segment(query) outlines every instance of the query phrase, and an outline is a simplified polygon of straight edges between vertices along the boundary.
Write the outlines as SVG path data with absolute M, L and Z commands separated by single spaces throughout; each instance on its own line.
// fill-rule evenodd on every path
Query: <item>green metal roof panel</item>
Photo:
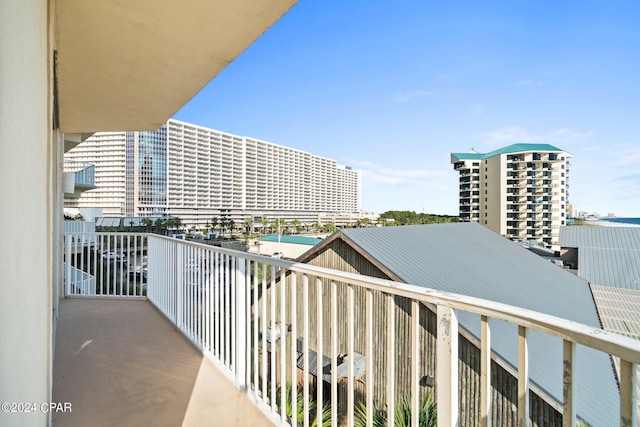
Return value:
M 276 242 L 281 241 L 279 242 L 285 243 L 306 245 L 313 246 L 317 244 L 323 240 L 316 237 L 302 236 L 282 235 L 279 240 L 277 234 L 273 234 L 259 238 L 258 240 L 263 241 Z
M 451 153 L 451 155 L 459 160 L 474 160 L 478 159 L 482 160 L 499 155 L 523 152 L 563 152 L 565 151 L 549 144 L 529 143 L 517 143 L 519 144 L 514 144 L 486 153 Z
M 492 157 L 497 155 L 506 154 L 516 153 L 521 152 L 529 152 L 533 151 L 540 152 L 562 152 L 564 151 L 552 145 L 548 144 L 526 143 L 520 143 L 516 144 L 513 144 L 491 152 L 484 154 L 486 158 Z
M 451 155 L 459 160 L 480 160 L 484 158 L 484 154 L 480 153 L 451 153 Z
M 553 315 L 599 328 L 600 324 L 588 284 L 584 279 L 579 278 L 480 225 L 475 223 L 456 223 L 359 229 L 346 229 L 341 232 L 362 250 L 406 283 L 495 301 Z M 617 422 L 619 398 L 618 389 L 608 356 L 578 345 L 577 382 L 581 394 L 578 404 L 578 414 L 594 425 L 612 425 Z M 530 373 L 532 381 L 561 403 L 562 400 L 562 340 L 547 335 L 533 332 L 530 336 Z M 517 326 L 499 321 L 491 321 L 492 333 L 492 349 L 511 365 L 518 366 Z M 479 316 L 463 312 L 459 312 L 460 325 L 473 334 L 479 337 L 480 327 Z

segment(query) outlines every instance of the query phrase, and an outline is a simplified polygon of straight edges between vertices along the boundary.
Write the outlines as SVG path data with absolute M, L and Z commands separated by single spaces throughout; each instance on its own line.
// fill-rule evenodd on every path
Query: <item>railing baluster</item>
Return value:
M 458 426 L 458 322 L 456 313 L 452 308 L 441 305 L 437 305 L 437 310 L 436 383 L 436 392 L 438 420 L 438 425 L 445 426 Z
M 116 237 L 116 245 L 115 249 L 116 257 L 114 264 L 115 265 L 119 264 L 120 268 L 119 271 L 120 282 L 119 283 L 119 292 L 117 292 L 117 295 L 124 295 L 123 283 L 124 257 L 123 253 L 124 247 L 124 237 L 125 236 L 121 235 Z M 118 241 L 120 246 L 120 250 L 118 252 Z M 115 286 L 114 289 L 115 291 Z
M 412 322 L 411 327 L 411 359 L 412 363 L 411 370 L 411 427 L 419 427 L 420 388 L 419 390 L 420 373 L 419 371 L 420 365 L 419 340 L 420 342 L 419 303 L 416 299 L 411 300 L 411 318 Z
M 574 372 L 576 349 L 575 343 L 567 340 L 563 340 L 563 427 L 576 427 L 576 407 L 575 402 L 576 398 L 575 391 L 575 377 Z
M 386 389 L 387 395 L 387 423 L 388 427 L 393 427 L 394 423 L 395 403 L 395 358 L 396 354 L 395 347 L 395 303 L 393 294 L 386 294 L 387 312 L 387 326 L 386 330 L 387 344 L 386 352 L 387 366 L 387 385 Z
M 230 350 L 227 355 L 229 366 L 234 374 L 237 368 L 235 362 L 235 358 L 237 354 L 235 337 L 236 337 L 237 326 L 238 326 L 236 321 L 238 314 L 236 309 L 238 296 L 236 291 L 237 289 L 236 284 L 238 279 L 237 274 L 237 269 L 236 264 L 237 260 L 235 256 L 228 255 L 228 259 L 230 264 L 228 283 L 230 294 L 230 313 L 227 318 L 227 332 Z
M 332 413 L 331 422 L 333 427 L 337 427 L 338 407 L 337 384 L 337 360 L 338 356 L 337 313 L 337 283 L 333 281 L 331 283 L 331 355 L 330 353 L 331 361 L 331 407 Z
M 347 311 L 348 315 L 347 325 L 348 331 L 348 356 L 347 379 L 348 388 L 347 393 L 347 423 L 348 427 L 353 427 L 354 423 L 354 370 L 355 338 L 354 334 L 355 324 L 355 306 L 354 285 L 349 284 L 347 289 L 348 293 L 347 303 L 348 307 Z
M 481 357 L 480 386 L 480 407 L 481 427 L 490 427 L 492 423 L 491 418 L 491 332 L 489 322 L 487 316 L 481 316 Z
M 177 310 L 176 314 L 177 322 L 177 326 L 180 328 L 184 326 L 183 318 L 184 304 L 184 285 L 183 264 L 183 254 L 184 246 L 178 244 L 176 254 L 176 304 Z
M 245 266 L 244 281 L 244 288 L 245 300 L 244 304 L 245 322 L 245 345 L 246 351 L 245 356 L 246 366 L 245 373 L 246 389 L 250 394 L 253 390 L 251 386 L 252 380 L 251 375 L 253 371 L 253 356 L 251 351 L 252 347 L 252 337 L 254 328 L 252 328 L 252 288 L 251 262 L 243 257 L 240 262 Z
M 280 276 L 280 350 L 279 354 L 280 358 L 280 398 L 280 411 L 281 421 L 283 425 L 286 421 L 286 413 L 285 409 L 286 405 L 286 329 L 287 331 L 286 322 L 286 301 L 285 282 L 286 272 L 282 269 Z
M 518 406 L 518 420 L 519 426 L 526 427 L 529 425 L 529 377 L 528 354 L 528 329 L 523 326 L 519 326 L 518 329 Z
M 262 284 L 261 282 L 262 290 L 262 332 L 262 396 L 263 402 L 267 403 L 267 387 L 268 383 L 267 372 L 268 346 L 269 344 L 266 339 L 267 335 L 267 327 L 268 323 L 267 312 L 267 295 L 268 297 L 267 288 L 267 264 L 262 262 Z
M 223 267 L 224 271 L 223 275 L 224 289 L 224 302 L 225 306 L 223 312 L 224 318 L 223 322 L 224 332 L 224 364 L 227 369 L 231 369 L 230 357 L 231 353 L 230 332 L 230 321 L 232 298 L 231 291 L 232 287 L 230 287 L 231 274 L 232 268 L 230 256 L 224 253 L 223 258 Z
M 323 388 L 324 381 L 323 362 L 324 349 L 323 336 L 324 332 L 323 323 L 324 322 L 323 315 L 324 306 L 323 301 L 323 282 L 320 278 L 316 277 L 316 313 L 317 323 L 316 327 L 317 341 L 317 346 L 316 383 L 317 402 L 316 405 L 319 411 L 323 408 L 324 403 Z
M 213 286 L 214 298 L 214 354 L 220 363 L 221 361 L 221 316 L 222 308 L 220 294 L 221 287 L 220 276 L 221 272 L 220 261 L 220 253 L 216 252 L 214 254 Z
M 253 276 L 252 280 L 253 288 L 253 301 L 251 301 L 253 316 L 253 322 L 252 326 L 253 330 L 253 388 L 256 397 L 258 396 L 259 388 L 259 329 L 260 325 L 259 308 L 259 289 L 260 285 L 258 272 L 259 268 L 258 262 L 253 261 Z
M 309 392 L 309 278 L 305 273 L 303 276 L 303 346 L 303 387 L 304 419 L 304 427 L 309 427 L 310 397 Z M 318 419 L 319 425 L 321 425 L 321 407 L 317 407 L 318 409 L 316 412 Z
M 71 278 L 72 270 L 72 263 L 71 259 L 72 253 L 72 240 L 74 239 L 74 235 L 64 235 L 65 241 L 66 253 L 64 258 L 65 266 L 65 292 L 67 296 L 71 294 L 71 286 L 72 276 Z
M 296 274 L 292 273 L 290 276 L 290 297 L 291 333 L 290 353 L 291 361 L 291 399 L 292 415 L 291 423 L 292 427 L 297 427 L 297 412 L 296 408 L 298 407 L 297 396 L 297 366 L 296 362 L 297 344 L 296 340 L 297 334 L 297 304 L 296 300 L 297 294 L 297 285 Z M 286 281 L 286 277 L 284 274 L 281 280 Z
M 93 248 L 90 252 L 93 257 L 93 277 L 90 283 L 92 287 L 90 294 L 95 296 L 97 293 L 97 286 L 98 286 L 97 282 L 96 277 L 98 270 L 98 260 L 99 254 L 97 249 L 98 243 L 97 237 L 92 235 Z
M 102 271 L 106 270 L 106 274 L 102 275 L 106 277 L 106 281 L 105 285 L 107 290 L 102 290 L 101 295 L 108 295 L 111 291 L 110 292 L 111 286 L 111 279 L 110 281 L 111 273 L 111 263 L 109 259 L 108 259 L 111 253 L 111 236 L 107 236 L 107 259 L 105 259 L 103 252 L 102 263 Z
M 366 368 L 365 372 L 366 376 L 366 423 L 367 427 L 373 427 L 373 411 L 374 375 L 373 340 L 373 290 L 367 288 L 366 293 Z
M 246 375 L 247 365 L 247 355 L 248 351 L 247 342 L 247 333 L 246 300 L 247 295 L 246 290 L 246 264 L 245 260 L 234 257 L 236 269 L 235 270 L 236 289 L 235 294 L 236 303 L 235 314 L 233 318 L 235 333 L 234 347 L 233 351 L 236 385 L 242 391 L 247 391 L 247 379 Z
M 203 251 L 203 281 L 201 289 L 203 293 L 204 309 L 203 313 L 204 317 L 205 333 L 204 333 L 206 344 L 207 352 L 211 355 L 213 351 L 213 338 L 214 334 L 213 329 L 213 288 L 212 284 L 213 274 L 213 253 L 208 249 Z
M 270 402 L 272 409 L 272 413 L 275 417 L 277 409 L 276 388 L 277 379 L 276 372 L 277 371 L 276 362 L 276 299 L 277 286 L 276 281 L 276 266 L 271 265 L 271 297 L 271 303 L 270 307 L 271 311 L 270 344 L 271 350 L 270 359 L 270 383 L 271 387 Z
M 638 425 L 637 372 L 637 365 L 620 358 L 620 427 L 634 427 Z

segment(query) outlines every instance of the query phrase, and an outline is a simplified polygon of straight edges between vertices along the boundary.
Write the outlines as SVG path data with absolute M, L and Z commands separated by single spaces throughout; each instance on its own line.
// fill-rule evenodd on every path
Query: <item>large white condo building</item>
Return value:
M 171 119 L 154 132 L 97 133 L 66 154 L 66 158 L 96 164 L 96 189 L 82 193 L 78 199 L 65 199 L 65 207 L 102 208 L 105 216 L 153 216 L 166 215 L 179 217 L 187 224 L 204 224 L 215 216 L 225 215 L 237 221 L 250 216 L 315 221 L 320 213 L 360 212 L 360 173 L 335 161 L 305 152 L 252 138 L 239 136 Z
M 518 239 L 535 240 L 551 245 L 556 245 L 558 240 L 559 227 L 566 224 L 566 215 L 568 203 L 569 158 L 573 155 L 549 144 L 514 144 L 488 153 L 451 153 L 451 162 L 459 173 L 459 209 L 460 220 L 478 222 L 500 234 Z

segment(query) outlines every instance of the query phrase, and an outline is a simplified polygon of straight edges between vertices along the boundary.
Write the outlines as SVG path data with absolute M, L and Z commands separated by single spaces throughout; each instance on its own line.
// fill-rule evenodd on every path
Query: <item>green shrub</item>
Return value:
M 320 426 L 318 424 L 318 420 L 316 408 L 316 402 L 314 399 L 310 399 L 309 404 L 309 418 L 312 427 L 326 427 L 331 426 L 331 407 L 328 403 L 324 403 L 321 412 L 321 422 Z M 305 413 L 304 408 L 304 393 L 301 386 L 299 385 L 296 390 L 296 419 L 298 425 L 304 425 L 304 417 Z M 290 419 L 293 417 L 293 403 L 291 400 L 291 385 L 287 382 L 285 393 L 285 403 L 284 408 L 286 416 Z M 278 387 L 276 394 L 276 403 L 278 407 L 281 407 L 281 387 Z
M 419 427 L 432 427 L 437 426 L 437 407 L 433 394 L 426 391 L 419 407 Z M 409 427 L 411 424 L 411 400 L 410 396 L 405 396 L 395 405 L 394 418 L 394 425 L 398 427 Z M 387 409 L 374 406 L 372 414 L 373 427 L 385 427 L 387 422 Z M 354 423 L 355 427 L 366 427 L 367 415 L 367 407 L 361 402 L 356 410 Z

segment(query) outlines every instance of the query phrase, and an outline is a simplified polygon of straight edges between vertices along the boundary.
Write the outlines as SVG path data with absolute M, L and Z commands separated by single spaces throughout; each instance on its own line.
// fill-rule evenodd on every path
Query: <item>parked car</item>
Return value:
M 124 258 L 122 254 L 114 252 L 107 252 L 102 254 L 102 258 L 106 260 L 120 260 Z

